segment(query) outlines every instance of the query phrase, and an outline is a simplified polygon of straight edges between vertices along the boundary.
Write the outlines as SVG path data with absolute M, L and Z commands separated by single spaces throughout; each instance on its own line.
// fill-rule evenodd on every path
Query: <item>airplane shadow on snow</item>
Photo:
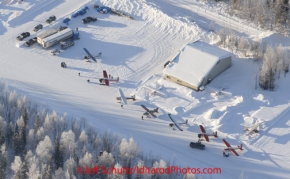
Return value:
M 102 57 L 100 59 L 96 59 L 98 64 L 100 61 L 104 64 L 116 66 L 121 65 L 125 66 L 129 68 L 126 63 L 127 59 L 129 59 L 133 57 L 139 53 L 143 52 L 145 49 L 139 47 L 128 45 L 121 44 L 102 41 L 99 40 L 94 38 L 91 34 L 81 31 L 80 32 L 80 39 L 76 41 L 74 46 L 65 50 L 65 51 L 59 54 L 60 57 L 72 59 L 80 59 L 82 60 L 84 55 L 87 55 L 83 48 L 85 48 L 94 56 L 95 56 L 100 52 L 102 53 Z
M 96 23 L 89 24 L 91 25 L 101 27 L 105 27 L 120 28 L 124 28 L 128 26 L 122 23 L 113 22 L 108 20 L 103 20 L 106 19 L 101 16 L 98 16 L 98 21 L 97 19 Z

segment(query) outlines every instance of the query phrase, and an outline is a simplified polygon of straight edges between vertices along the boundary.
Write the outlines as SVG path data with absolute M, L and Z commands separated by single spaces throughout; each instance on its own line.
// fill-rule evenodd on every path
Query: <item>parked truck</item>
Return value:
M 65 29 L 59 32 L 42 39 L 39 39 L 38 42 L 42 47 L 47 48 L 52 46 L 58 43 L 59 43 L 64 40 L 68 39 L 72 37 L 74 33 L 72 29 L 68 28 L 66 29 Z

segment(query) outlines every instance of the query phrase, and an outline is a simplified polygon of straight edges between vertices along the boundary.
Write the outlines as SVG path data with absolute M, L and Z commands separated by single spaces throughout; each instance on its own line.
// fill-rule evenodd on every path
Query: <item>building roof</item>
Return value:
M 219 60 L 231 56 L 231 53 L 228 52 L 217 47 L 211 45 L 204 42 L 197 41 L 191 44 L 186 45 L 169 65 L 167 65 L 163 72 L 168 75 L 173 76 L 183 81 L 191 84 L 197 87 L 201 84 L 203 80 L 212 69 Z
M 49 29 L 43 32 L 36 37 L 40 38 L 44 38 L 50 35 L 54 34 L 58 32 L 56 29 L 50 28 L 52 29 Z

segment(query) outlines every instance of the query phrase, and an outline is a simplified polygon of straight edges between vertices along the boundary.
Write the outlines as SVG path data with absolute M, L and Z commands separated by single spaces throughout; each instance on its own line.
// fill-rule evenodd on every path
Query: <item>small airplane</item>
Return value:
M 225 150 L 229 150 L 237 156 L 239 156 L 237 152 L 235 151 L 238 149 L 243 150 L 242 147 L 244 145 L 241 144 L 237 146 L 237 148 L 230 147 L 232 146 L 224 139 L 222 139 L 222 140 L 227 147 L 223 149 Z
M 229 92 L 223 90 L 227 89 L 223 86 L 223 87 L 219 89 L 213 87 L 207 86 L 206 87 L 207 89 L 217 97 L 217 96 L 224 95 L 230 96 L 233 95 Z
M 119 81 L 119 77 L 115 78 L 114 78 L 110 76 L 109 78 L 106 71 L 104 69 L 103 71 L 103 78 L 100 78 L 99 80 L 100 84 L 104 85 L 109 86 L 109 82 L 111 81 L 118 82 Z
M 151 94 L 149 95 L 154 95 L 154 96 L 158 95 L 161 96 L 166 97 L 166 94 L 162 92 L 161 91 L 148 86 L 144 86 L 141 88 L 143 88 L 149 92 Z
M 181 123 L 177 123 L 171 116 L 171 114 L 168 114 L 169 118 L 171 119 L 173 123 L 170 123 L 169 126 L 172 127 L 173 127 L 174 124 L 180 131 L 184 131 L 183 130 L 180 126 L 182 124 L 187 124 L 188 122 L 188 120 L 186 120 L 186 122 Z
M 158 109 L 160 109 L 158 107 L 152 110 L 150 110 L 143 105 L 140 106 L 147 111 L 144 113 L 143 114 L 141 118 L 142 118 L 143 121 L 143 115 L 147 116 L 145 117 L 150 117 L 150 115 L 154 118 L 156 118 L 156 115 L 153 113 L 158 113 Z
M 210 134 L 206 133 L 206 132 L 203 126 L 201 125 L 199 125 L 201 133 L 202 134 L 198 134 L 198 138 L 201 139 L 199 138 L 204 137 L 207 142 L 209 142 L 209 140 L 208 136 L 213 136 L 217 138 L 217 131 L 212 134 Z
M 92 56 L 90 52 L 85 48 L 83 48 L 84 50 L 87 54 L 88 55 L 84 55 L 84 59 L 88 59 L 87 60 L 91 59 L 96 62 L 97 62 L 96 58 L 100 58 L 102 54 L 101 52 L 99 53 L 97 54 L 99 55 L 93 56 Z
M 119 102 L 123 105 L 124 103 L 126 105 L 127 104 L 127 100 L 132 99 L 133 101 L 137 100 L 135 99 L 135 95 L 130 97 L 125 97 L 125 96 L 122 90 L 120 88 L 118 89 L 119 93 L 120 96 L 116 97 L 117 102 Z
M 256 133 L 260 132 L 257 130 L 257 129 L 260 124 L 260 122 L 257 123 L 253 126 L 252 127 L 248 127 L 244 126 L 244 130 L 247 131 L 246 134 L 247 135 L 248 135 L 253 132 Z

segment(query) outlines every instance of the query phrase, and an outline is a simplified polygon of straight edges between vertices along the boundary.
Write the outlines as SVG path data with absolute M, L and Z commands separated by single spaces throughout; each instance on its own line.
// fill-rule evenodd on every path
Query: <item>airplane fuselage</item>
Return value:
M 205 136 L 203 135 L 211 136 L 215 136 L 215 134 L 211 134 L 203 133 L 200 135 Z
M 135 101 L 135 97 L 126 97 L 127 100 L 131 100 Z M 118 101 L 121 101 L 121 97 L 116 97 L 117 102 Z
M 239 150 L 238 149 L 242 150 L 241 147 L 227 147 L 223 149 L 226 150 L 233 150 L 231 149 L 235 150 Z

